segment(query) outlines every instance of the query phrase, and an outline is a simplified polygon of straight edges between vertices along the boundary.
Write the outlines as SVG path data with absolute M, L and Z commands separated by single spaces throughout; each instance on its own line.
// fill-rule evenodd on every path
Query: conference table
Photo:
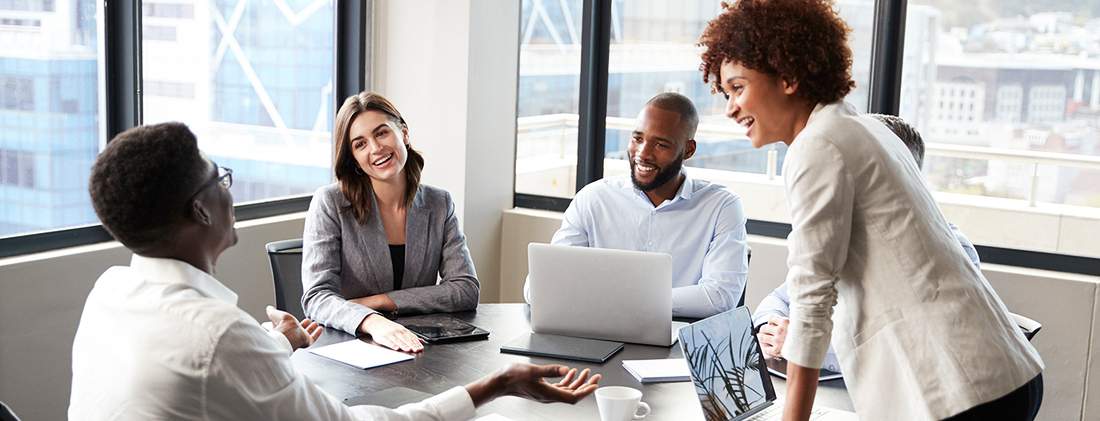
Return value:
M 436 345 L 429 344 L 411 360 L 365 370 L 309 353 L 308 349 L 298 350 L 292 357 L 294 366 L 327 392 L 342 400 L 357 399 L 374 394 L 380 395 L 393 388 L 405 388 L 433 395 L 478 379 L 509 363 L 562 364 L 582 370 L 588 368 L 601 375 L 600 386 L 629 386 L 643 391 L 642 400 L 650 405 L 652 411 L 645 420 L 703 420 L 704 416 L 692 381 L 642 384 L 623 368 L 622 360 L 684 358 L 679 344 L 669 347 L 628 344 L 604 364 L 516 355 L 499 352 L 501 346 L 530 331 L 530 313 L 528 304 L 480 304 L 476 311 L 450 313 L 456 317 L 490 331 L 489 339 Z M 516 421 L 533 420 L 599 420 L 595 396 L 590 396 L 574 405 L 560 403 L 542 404 L 515 397 L 500 398 L 477 409 L 478 417 L 495 413 Z M 842 379 L 820 382 L 816 402 L 825 406 L 852 411 L 852 406 Z M 313 346 L 322 346 L 354 339 L 352 335 L 333 329 L 327 329 Z M 777 394 L 782 397 L 786 384 L 780 377 L 771 376 Z M 369 336 L 358 339 L 372 344 Z

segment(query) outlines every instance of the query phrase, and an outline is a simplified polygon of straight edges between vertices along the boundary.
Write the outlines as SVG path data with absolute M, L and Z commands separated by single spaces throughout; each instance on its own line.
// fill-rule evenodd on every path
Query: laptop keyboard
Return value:
M 744 421 L 778 421 L 782 420 L 783 405 L 772 405 L 764 409 L 743 420 Z M 814 420 L 826 414 L 824 410 L 815 407 L 811 412 L 809 420 Z

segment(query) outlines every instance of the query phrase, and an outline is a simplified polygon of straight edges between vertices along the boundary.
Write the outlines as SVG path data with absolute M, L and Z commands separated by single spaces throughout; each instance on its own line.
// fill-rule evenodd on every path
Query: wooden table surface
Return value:
M 476 311 L 451 313 L 456 317 L 490 331 L 488 340 L 426 346 L 425 350 L 409 361 L 363 370 L 300 350 L 291 358 L 296 367 L 322 388 L 339 399 L 349 399 L 395 387 L 403 387 L 435 395 L 454 387 L 467 384 L 509 363 L 522 362 L 540 365 L 549 364 L 562 364 L 580 369 L 588 368 L 603 376 L 599 386 L 629 386 L 643 391 L 643 399 L 653 410 L 645 420 L 703 420 L 703 413 L 692 382 L 641 384 L 622 367 L 623 359 L 683 358 L 679 345 L 665 347 L 629 344 L 604 364 L 514 355 L 499 352 L 501 346 L 530 331 L 530 313 L 527 304 L 481 304 Z M 594 396 L 590 396 L 575 405 L 559 403 L 541 404 L 514 397 L 503 397 L 478 408 L 478 416 L 497 413 L 517 421 L 532 420 L 599 420 Z M 842 380 L 821 382 L 817 396 L 819 404 L 851 411 L 852 407 Z M 314 347 L 351 340 L 353 335 L 327 328 Z M 783 380 L 772 376 L 777 395 L 783 396 L 785 385 Z M 370 343 L 370 338 L 359 338 Z

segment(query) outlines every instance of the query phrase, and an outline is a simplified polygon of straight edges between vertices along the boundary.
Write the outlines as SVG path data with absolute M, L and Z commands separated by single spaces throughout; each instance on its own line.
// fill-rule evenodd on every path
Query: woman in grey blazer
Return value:
M 479 283 L 448 191 L 419 183 L 424 158 L 409 145 L 408 126 L 392 103 L 380 95 L 364 92 L 347 98 L 337 114 L 335 134 L 335 174 L 338 182 L 318 189 L 314 195 L 307 215 L 303 237 L 302 304 L 308 318 L 350 333 L 367 332 L 377 343 L 403 351 L 421 351 L 423 347 L 417 337 L 402 326 L 385 318 L 378 312 L 413 313 L 453 312 L 475 309 L 479 298 Z

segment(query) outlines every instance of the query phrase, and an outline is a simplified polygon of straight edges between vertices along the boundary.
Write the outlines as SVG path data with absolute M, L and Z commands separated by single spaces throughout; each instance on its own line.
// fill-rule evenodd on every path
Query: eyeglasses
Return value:
M 207 188 L 220 183 L 223 187 L 227 189 L 231 187 L 233 182 L 232 179 L 232 170 L 226 167 L 218 166 L 218 176 L 213 180 L 204 185 L 193 194 L 191 196 L 188 201 L 194 200 L 197 195 Z

